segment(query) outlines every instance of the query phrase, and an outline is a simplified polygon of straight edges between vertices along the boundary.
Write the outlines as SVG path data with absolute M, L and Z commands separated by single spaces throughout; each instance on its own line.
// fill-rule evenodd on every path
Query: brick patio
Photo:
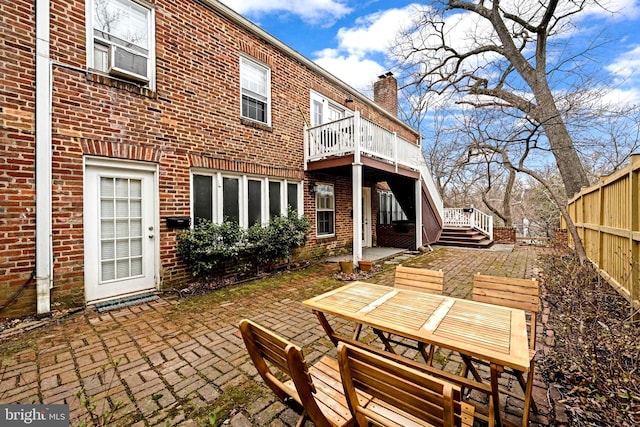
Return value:
M 255 320 L 303 347 L 308 361 L 313 362 L 326 353 L 335 355 L 335 351 L 311 312 L 299 304 L 302 300 L 343 284 L 330 278 L 337 269 L 336 264 L 321 264 L 301 271 L 284 274 L 257 283 L 248 283 L 202 296 L 180 299 L 169 296 L 141 305 L 100 313 L 90 308 L 62 320 L 51 321 L 45 327 L 0 342 L 0 403 L 68 403 L 73 426 L 85 421 L 90 425 L 88 415 L 76 394 L 80 390 L 97 405 L 96 412 L 102 413 L 108 402 L 122 401 L 122 405 L 109 425 L 138 426 L 175 425 L 208 425 L 208 417 L 221 408 L 231 408 L 230 426 L 292 426 L 298 416 L 279 402 L 256 375 L 237 330 L 238 321 L 246 317 Z M 444 248 L 396 261 L 408 265 L 444 270 L 446 295 L 469 298 L 473 273 L 520 277 L 536 277 L 536 248 L 516 247 L 511 250 L 471 250 Z M 565 421 L 560 406 L 550 405 L 548 396 L 554 394 L 537 374 L 533 395 L 541 413 L 532 417 L 531 426 L 559 425 Z M 440 349 L 434 363 L 451 371 L 460 369 L 460 358 Z M 387 263 L 369 282 L 392 285 L 394 266 Z M 517 422 L 521 412 L 521 403 L 512 398 L 501 402 L 508 417 Z M 543 357 L 550 332 L 539 329 L 546 337 L 540 337 L 538 357 Z M 352 328 L 337 320 L 339 327 Z

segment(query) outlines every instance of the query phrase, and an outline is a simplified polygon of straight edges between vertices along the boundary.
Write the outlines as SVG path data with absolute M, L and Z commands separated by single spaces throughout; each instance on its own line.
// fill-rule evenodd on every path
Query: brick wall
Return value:
M 35 281 L 30 279 L 35 267 L 35 149 L 34 95 L 35 61 L 34 5 L 32 1 L 17 0 L 0 2 L 0 56 L 3 69 L 0 78 L 0 278 L 0 307 L 4 305 L 24 287 L 16 301 L 0 312 L 1 317 L 11 317 L 35 309 Z
M 568 230 L 566 229 L 557 228 L 553 230 L 553 245 L 555 248 L 559 248 L 564 249 L 568 247 Z
M 393 224 L 378 224 L 376 228 L 377 236 L 377 242 L 379 246 L 401 248 L 405 248 L 411 250 L 416 250 L 415 223 L 395 223 Z
M 493 235 L 494 243 L 505 244 L 516 244 L 516 229 L 511 227 L 493 227 Z
M 393 114 L 398 115 L 398 88 L 397 81 L 390 72 L 382 76 L 378 78 L 380 79 L 374 82 L 374 101 Z
M 304 211 L 315 225 L 315 197 L 308 192 L 303 167 L 303 116 L 310 117 L 310 89 L 343 103 L 347 97 L 355 100 L 347 106 L 409 140 L 416 140 L 416 135 L 288 56 L 215 13 L 204 2 L 156 0 L 156 54 L 157 90 L 154 92 L 87 71 L 85 45 L 85 2 L 81 0 L 52 0 L 51 13 L 51 55 L 53 62 L 52 141 L 54 272 L 53 304 L 82 304 L 84 294 L 83 159 L 87 156 L 143 161 L 159 165 L 160 262 L 163 286 L 172 286 L 188 279 L 188 274 L 174 252 L 176 233 L 166 228 L 163 217 L 190 214 L 190 167 L 197 167 L 305 181 Z M 12 59 L 10 69 L 5 71 L 2 83 L 0 118 L 2 122 L 0 160 L 4 166 L 0 172 L 0 276 L 6 279 L 0 284 L 0 304 L 20 285 L 28 279 L 34 267 L 35 241 L 34 194 L 34 22 L 32 1 L 18 0 L 0 4 L 4 25 L 0 27 L 3 57 Z M 272 122 L 270 128 L 240 119 L 239 55 L 246 55 L 263 62 L 271 68 Z M 310 234 L 308 255 L 350 250 L 352 237 L 351 220 L 351 177 L 326 175 L 313 178 L 333 182 L 336 187 L 336 236 L 330 239 L 316 239 L 315 228 Z M 34 308 L 33 284 L 14 306 Z

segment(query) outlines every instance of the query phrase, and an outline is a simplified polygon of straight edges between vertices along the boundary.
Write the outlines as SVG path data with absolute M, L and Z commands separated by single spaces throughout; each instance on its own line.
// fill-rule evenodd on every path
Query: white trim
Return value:
M 249 227 L 248 222 L 248 183 L 249 179 L 246 175 L 238 176 L 239 181 L 238 196 L 239 211 L 238 213 L 240 226 Z M 262 208 L 262 193 L 261 195 L 261 210 Z M 262 211 L 261 214 L 262 217 Z
M 352 258 L 355 265 L 361 259 L 363 255 L 362 236 L 362 218 L 363 212 L 362 199 L 363 165 L 360 163 L 352 163 L 352 211 L 353 245 L 352 243 L 353 251 Z
M 239 223 L 241 227 L 248 227 L 249 210 L 248 209 L 248 184 L 249 180 L 258 181 L 261 183 L 261 215 L 260 224 L 265 225 L 270 222 L 269 189 L 269 183 L 277 181 L 280 185 L 280 214 L 286 214 L 288 198 L 288 184 L 296 185 L 297 188 L 296 195 L 298 207 L 298 215 L 302 216 L 304 213 L 303 196 L 303 180 L 290 180 L 260 175 L 237 173 L 222 171 L 214 171 L 202 168 L 192 168 L 190 171 L 190 200 L 191 224 L 195 225 L 194 192 L 194 186 L 193 175 L 209 176 L 213 177 L 212 184 L 214 187 L 212 190 L 212 221 L 218 224 L 222 222 L 224 216 L 223 211 L 223 178 L 239 179 Z
M 240 116 L 244 119 L 260 123 L 264 125 L 271 126 L 272 97 L 271 92 L 272 87 L 271 80 L 271 67 L 268 65 L 248 55 L 241 53 L 239 56 L 239 62 L 240 98 L 239 102 L 240 112 Z M 243 61 L 251 63 L 265 70 L 266 72 L 266 114 L 266 121 L 264 122 L 243 115 L 242 108 L 242 100 L 243 92 L 242 79 Z
M 317 191 L 314 195 L 315 213 L 315 234 L 317 239 L 330 238 L 336 236 L 336 200 L 335 185 L 331 183 L 318 182 L 315 186 L 321 185 L 328 186 L 332 188 L 333 207 L 332 206 L 333 218 L 333 233 L 321 234 L 318 233 L 318 195 Z M 324 209 L 319 212 L 328 212 L 328 209 Z
M 416 180 L 414 185 L 415 191 L 414 190 L 415 198 L 415 210 L 416 220 L 415 226 L 416 234 L 415 232 L 416 240 L 416 250 L 423 246 L 423 240 L 422 238 L 423 234 L 422 211 L 422 190 L 421 179 Z
M 156 163 L 123 159 L 115 159 L 102 157 L 84 156 L 83 160 L 85 168 L 88 166 L 97 167 L 105 167 L 115 169 L 123 169 L 132 170 L 153 172 L 157 174 L 158 166 Z
M 36 104 L 35 108 L 36 128 L 35 138 L 36 146 L 36 189 L 36 296 L 36 309 L 38 314 L 45 314 L 51 311 L 50 291 L 53 286 L 53 254 L 52 231 L 52 96 L 52 65 L 50 57 L 50 4 L 48 0 L 36 0 L 36 69 L 35 94 Z
M 310 109 L 309 126 L 313 127 L 337 120 L 335 119 L 330 119 L 330 110 L 333 109 L 342 111 L 342 118 L 354 115 L 353 111 L 341 104 L 311 89 L 310 92 L 310 99 L 309 103 Z M 314 120 L 314 100 L 322 104 L 322 115 L 323 123 L 316 123 Z
M 160 227 L 159 168 L 157 164 L 148 162 L 105 158 L 101 157 L 83 156 L 83 207 L 85 216 L 89 210 L 87 204 L 92 202 L 87 196 L 86 192 L 88 185 L 87 178 L 87 168 L 99 168 L 110 169 L 125 174 L 128 172 L 135 173 L 137 172 L 151 174 L 152 184 L 152 188 L 153 206 L 150 211 L 152 216 L 151 221 L 153 229 L 143 231 L 144 236 L 150 233 L 154 234 L 153 247 L 153 273 L 154 289 L 158 289 L 161 277 L 160 274 L 160 242 L 161 238 Z M 87 273 L 87 266 L 90 261 L 89 256 L 90 250 L 87 243 L 88 241 L 86 223 L 86 218 L 83 215 L 83 225 L 85 228 L 83 237 L 84 249 L 85 276 Z M 139 291 L 134 291 L 100 299 L 101 300 L 107 300 L 123 296 L 137 293 Z M 85 301 L 88 303 L 98 302 L 98 299 L 88 300 L 87 290 L 85 284 Z
M 147 62 L 147 77 L 148 81 L 146 85 L 152 91 L 156 91 L 156 41 L 155 37 L 156 29 L 155 8 L 155 4 L 142 0 L 127 0 L 149 10 L 149 17 L 150 23 L 148 31 L 149 52 Z M 87 0 L 85 3 L 85 22 L 86 26 L 85 30 L 86 60 L 86 68 L 92 72 L 96 72 L 102 74 L 111 75 L 107 72 L 95 69 L 94 64 L 94 34 L 93 11 L 95 0 Z M 139 80 L 132 80 L 130 81 L 139 83 Z M 119 78 L 127 79 L 120 75 Z

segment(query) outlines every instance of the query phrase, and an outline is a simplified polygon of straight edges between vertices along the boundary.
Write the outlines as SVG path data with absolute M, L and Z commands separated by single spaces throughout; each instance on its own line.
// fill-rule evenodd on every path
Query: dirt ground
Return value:
M 635 320 L 630 304 L 599 276 L 591 265 L 581 266 L 573 255 L 541 255 L 538 260 L 542 275 L 543 291 L 543 303 L 550 308 L 547 328 L 551 328 L 553 334 L 548 333 L 546 338 L 553 341 L 550 352 L 543 358 L 540 369 L 550 384 L 558 390 L 567 411 L 569 426 L 640 426 L 640 322 Z

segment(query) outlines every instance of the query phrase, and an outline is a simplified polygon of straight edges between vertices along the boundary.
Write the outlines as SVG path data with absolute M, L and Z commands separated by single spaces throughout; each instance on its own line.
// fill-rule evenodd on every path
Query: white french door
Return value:
M 156 285 L 156 246 L 157 225 L 156 214 L 157 210 L 155 170 L 120 168 L 88 163 L 86 168 L 84 212 L 85 246 L 85 294 L 87 302 L 91 302 L 139 292 L 154 289 Z

